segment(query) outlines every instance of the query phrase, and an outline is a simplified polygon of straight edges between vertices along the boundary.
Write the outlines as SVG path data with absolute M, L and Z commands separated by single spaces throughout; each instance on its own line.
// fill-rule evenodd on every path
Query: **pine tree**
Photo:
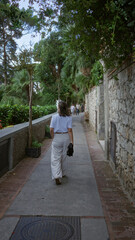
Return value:
M 13 67 L 12 61 L 14 61 L 16 57 L 15 53 L 16 51 L 17 45 L 15 41 L 16 38 L 20 38 L 22 35 L 22 31 L 21 26 L 19 23 L 19 18 L 18 20 L 19 14 L 19 9 L 17 5 L 15 3 L 11 5 L 9 1 L 10 0 L 2 0 L 0 3 L 0 64 L 1 62 L 0 69 L 0 77 L 2 82 L 6 85 L 9 83 L 9 79 L 11 78 L 12 74 L 12 65 Z M 17 25 L 18 23 L 18 27 Z
M 13 75 L 13 66 L 14 62 L 16 59 L 16 54 L 17 44 L 15 40 L 21 37 L 22 35 L 23 30 L 33 28 L 33 31 L 40 31 L 41 27 L 41 23 L 40 19 L 36 16 L 33 16 L 33 10 L 31 9 L 24 10 L 26 9 L 19 9 L 19 6 L 17 2 L 16 4 L 16 1 L 11 2 L 10 0 L 1 0 L 0 3 L 0 81 L 6 85 L 9 83 Z

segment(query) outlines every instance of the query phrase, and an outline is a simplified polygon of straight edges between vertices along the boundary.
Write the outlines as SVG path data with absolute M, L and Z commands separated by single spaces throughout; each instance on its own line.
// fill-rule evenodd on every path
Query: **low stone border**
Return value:
M 25 148 L 27 147 L 28 139 L 28 129 L 29 123 L 27 122 L 25 123 L 19 124 L 12 126 L 14 127 L 7 128 L 0 130 L 0 175 L 13 168 L 25 157 Z M 50 121 L 53 114 L 52 114 L 45 116 L 32 121 L 32 132 L 33 138 L 40 142 L 42 142 L 45 138 L 45 126 L 50 124 Z

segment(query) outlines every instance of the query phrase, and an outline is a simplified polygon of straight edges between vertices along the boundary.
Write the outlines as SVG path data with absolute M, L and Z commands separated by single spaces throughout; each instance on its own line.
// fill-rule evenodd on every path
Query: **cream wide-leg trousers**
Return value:
M 51 157 L 51 163 L 52 179 L 61 178 L 65 175 L 67 168 L 67 148 L 70 142 L 69 134 L 67 133 L 63 134 L 55 134 L 52 142 Z

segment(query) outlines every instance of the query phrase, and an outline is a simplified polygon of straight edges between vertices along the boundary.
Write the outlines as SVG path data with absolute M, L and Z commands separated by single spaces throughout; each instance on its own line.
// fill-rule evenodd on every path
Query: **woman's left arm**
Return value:
M 72 128 L 68 128 L 68 132 L 70 139 L 70 141 L 73 145 L 73 133 Z
M 70 116 L 68 122 L 68 132 L 70 139 L 70 141 L 73 145 L 73 137 L 72 124 L 72 116 Z

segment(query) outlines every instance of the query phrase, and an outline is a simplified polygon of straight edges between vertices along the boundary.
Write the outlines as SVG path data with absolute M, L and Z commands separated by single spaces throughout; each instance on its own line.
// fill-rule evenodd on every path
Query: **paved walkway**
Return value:
M 24 216 L 32 217 L 39 216 L 63 216 L 67 217 L 71 216 L 75 217 L 76 216 L 80 217 L 81 225 L 81 240 L 107 240 L 109 235 L 110 240 L 133 240 L 135 236 L 135 229 L 134 225 L 135 209 L 124 194 L 120 185 L 117 179 L 113 174 L 107 161 L 105 161 L 103 152 L 96 140 L 96 136 L 92 131 L 91 133 L 85 123 L 84 127 L 81 121 L 82 115 L 73 117 L 73 128 L 75 143 L 75 152 L 73 157 L 69 157 L 68 162 L 68 177 L 62 180 L 62 185 L 58 186 L 51 180 L 50 157 L 50 147 L 51 140 L 45 140 L 42 150 L 42 156 L 38 159 L 24 159 L 14 170 L 3 177 L 0 182 L 0 218 L 0 240 L 8 240 L 13 232 L 20 218 Z

